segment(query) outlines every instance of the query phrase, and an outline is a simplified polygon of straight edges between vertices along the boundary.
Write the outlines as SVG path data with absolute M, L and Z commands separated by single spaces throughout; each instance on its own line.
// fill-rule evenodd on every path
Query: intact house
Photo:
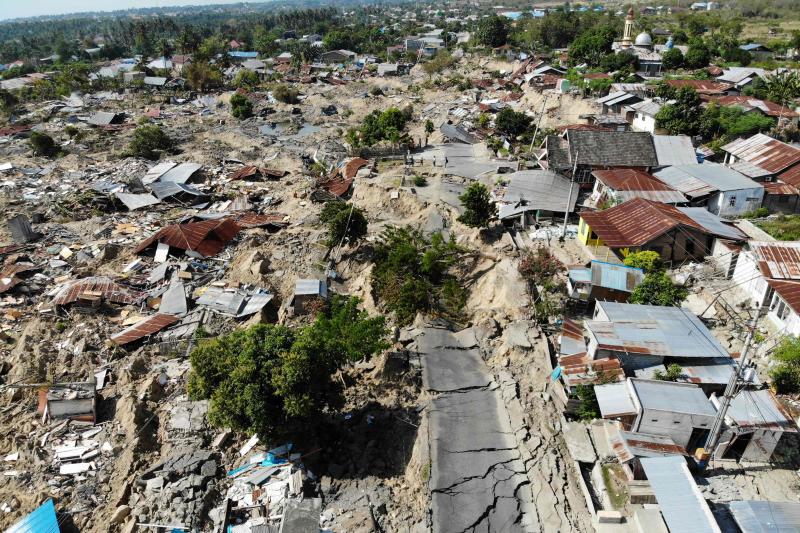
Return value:
M 709 162 L 701 164 L 671 166 L 655 172 L 655 177 L 689 198 L 692 206 L 700 206 L 721 217 L 737 217 L 752 212 L 761 207 L 764 195 L 764 186 L 726 166 Z
M 609 92 L 609 94 L 596 100 L 596 103 L 601 104 L 602 114 L 607 114 L 612 113 L 617 114 L 621 114 L 626 107 L 636 104 L 644 100 L 636 94 L 630 93 L 623 91 Z
M 751 84 L 755 79 L 759 78 L 764 81 L 767 77 L 767 71 L 761 68 L 747 67 L 728 67 L 723 70 L 722 74 L 716 77 L 716 80 L 725 83 L 733 84 L 736 88 L 740 90 Z
M 720 238 L 741 242 L 745 237 L 744 233 L 702 208 L 678 207 L 640 198 L 635 198 L 624 203 L 603 211 L 581 211 L 578 234 L 579 241 L 589 248 L 595 259 L 608 261 L 625 257 L 630 252 L 647 250 L 657 252 L 665 263 L 669 264 L 701 260 L 711 252 L 715 239 Z
M 750 53 L 759 61 L 764 61 L 768 60 L 772 58 L 774 54 L 772 50 L 766 46 L 762 44 L 758 43 L 749 43 L 738 46 L 740 49 Z
M 686 87 L 694 89 L 699 95 L 706 96 L 725 96 L 733 94 L 738 94 L 738 90 L 733 84 L 710 80 L 676 79 L 671 79 L 664 82 L 675 89 L 680 89 Z
M 508 177 L 509 182 L 498 208 L 500 220 L 504 223 L 518 223 L 523 229 L 546 219 L 551 220 L 555 218 L 563 220 L 564 214 L 574 212 L 579 190 L 579 185 L 562 176 L 548 170 L 528 170 L 511 173 Z
M 725 154 L 725 163 L 735 170 L 756 181 L 768 183 L 779 183 L 787 187 L 771 186 L 765 192 L 763 206 L 778 212 L 788 213 L 797 212 L 797 207 L 800 202 L 797 191 L 800 186 L 800 148 L 787 144 L 760 133 L 746 139 L 738 139 L 721 147 Z
M 632 292 L 642 281 L 644 277 L 644 272 L 638 268 L 598 261 L 591 261 L 590 266 L 574 266 L 568 268 L 567 294 L 569 298 L 584 301 L 592 301 L 596 300 L 624 302 L 628 300 Z
M 595 170 L 615 168 L 628 168 L 646 171 L 659 165 L 652 137 L 648 132 L 585 130 L 567 129 L 562 136 L 547 136 L 545 149 L 540 157 L 539 166 L 571 177 L 585 189 L 591 189 L 594 181 L 592 174 Z
M 741 108 L 744 113 L 755 113 L 775 119 L 780 124 L 784 126 L 790 124 L 797 126 L 800 115 L 789 107 L 766 100 L 757 99 L 749 96 L 739 95 L 733 95 L 710 99 L 721 106 L 735 106 Z
M 609 170 L 597 170 L 591 173 L 595 179 L 594 188 L 587 204 L 595 207 L 606 206 L 614 206 L 635 198 L 642 198 L 668 204 L 688 204 L 688 199 L 681 193 L 644 171 L 632 169 L 611 169 Z
M 704 445 L 718 412 L 700 388 L 693 384 L 631 378 L 623 382 L 595 386 L 595 392 L 603 419 L 617 420 L 625 431 L 667 436 L 677 445 L 690 452 Z
M 627 121 L 630 123 L 633 130 L 654 133 L 658 131 L 655 117 L 662 107 L 662 103 L 653 99 L 649 99 L 624 106 L 623 110 Z
M 735 303 L 748 302 L 754 307 L 767 307 L 767 319 L 776 329 L 785 334 L 800 335 L 800 242 L 762 241 L 751 241 L 746 243 L 732 260 L 736 263 L 730 276 L 737 290 L 731 295 Z
M 320 57 L 320 61 L 327 64 L 334 63 L 343 63 L 356 60 L 357 53 L 347 50 L 339 50 L 334 50 L 322 53 Z
M 683 135 L 654 135 L 652 137 L 659 168 L 678 165 L 689 165 L 698 163 L 698 158 L 690 137 Z

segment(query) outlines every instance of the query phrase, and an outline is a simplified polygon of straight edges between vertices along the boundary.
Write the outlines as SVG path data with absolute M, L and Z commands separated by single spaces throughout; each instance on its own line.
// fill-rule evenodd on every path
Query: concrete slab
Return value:
M 417 345 L 423 365 L 423 385 L 428 391 L 443 392 L 473 389 L 487 386 L 492 382 L 492 378 L 486 368 L 479 351 L 474 348 L 464 348 L 457 337 L 451 332 L 435 328 L 426 328 L 423 335 L 418 338 Z
M 588 429 L 585 424 L 578 422 L 568 422 L 563 428 L 563 436 L 572 458 L 580 462 L 589 463 L 594 463 L 597 459 L 596 453 L 589 435 Z

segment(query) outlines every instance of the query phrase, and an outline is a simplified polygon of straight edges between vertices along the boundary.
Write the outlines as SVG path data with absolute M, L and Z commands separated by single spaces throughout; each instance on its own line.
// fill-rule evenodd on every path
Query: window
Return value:
M 735 207 L 736 203 L 736 197 L 734 196 L 729 199 L 729 206 L 731 207 Z
M 695 241 L 690 239 L 686 241 L 686 252 L 689 254 L 694 254 L 695 252 Z

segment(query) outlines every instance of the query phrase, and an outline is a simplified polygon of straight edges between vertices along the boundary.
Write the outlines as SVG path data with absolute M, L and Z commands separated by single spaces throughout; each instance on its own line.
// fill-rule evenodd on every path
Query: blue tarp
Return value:
M 254 52 L 236 51 L 231 51 L 227 53 L 230 57 L 248 59 L 256 59 L 258 56 L 258 52 L 252 51 Z
M 11 526 L 5 533 L 59 533 L 60 530 L 56 515 L 54 504 L 52 499 L 48 499 L 46 502 L 18 522 Z

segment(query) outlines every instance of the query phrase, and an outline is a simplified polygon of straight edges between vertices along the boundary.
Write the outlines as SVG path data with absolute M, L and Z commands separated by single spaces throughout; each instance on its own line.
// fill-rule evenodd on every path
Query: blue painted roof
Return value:
M 592 281 L 593 285 L 620 291 L 630 292 L 643 280 L 644 272 L 640 269 L 617 264 L 598 261 L 592 261 L 591 265 Z M 631 276 L 630 283 L 628 277 Z
M 748 51 L 756 50 L 760 48 L 767 48 L 762 45 L 763 44 L 757 43 L 751 43 L 747 44 L 741 45 L 738 47 L 743 50 Z
M 60 530 L 56 515 L 54 504 L 52 499 L 48 499 L 46 502 L 22 519 L 9 528 L 5 533 L 59 533 Z
M 232 51 L 228 52 L 229 57 L 250 59 L 254 59 L 258 57 L 258 52 Z

